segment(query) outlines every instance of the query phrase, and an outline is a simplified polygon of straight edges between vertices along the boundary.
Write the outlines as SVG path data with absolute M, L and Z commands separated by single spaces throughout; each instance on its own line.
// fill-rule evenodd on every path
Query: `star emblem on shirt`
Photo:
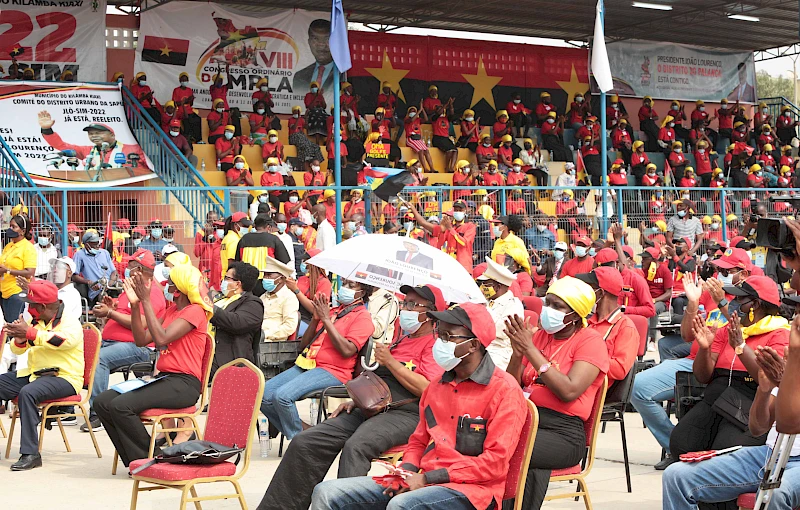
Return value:
M 412 371 L 414 371 L 414 370 L 417 366 L 418 365 L 414 364 L 413 360 L 410 360 L 402 364 L 406 367 L 406 368 Z

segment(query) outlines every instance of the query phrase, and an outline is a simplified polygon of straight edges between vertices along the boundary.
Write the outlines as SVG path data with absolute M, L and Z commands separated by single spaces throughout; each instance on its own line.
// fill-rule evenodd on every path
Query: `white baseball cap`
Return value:
M 51 267 L 55 265 L 58 261 L 68 266 L 73 273 L 76 271 L 76 265 L 72 258 L 65 256 L 64 257 L 49 259 L 49 263 Z
M 564 242 L 557 242 L 556 244 L 555 242 L 554 250 L 561 250 L 566 252 L 568 249 L 568 247 L 566 243 Z

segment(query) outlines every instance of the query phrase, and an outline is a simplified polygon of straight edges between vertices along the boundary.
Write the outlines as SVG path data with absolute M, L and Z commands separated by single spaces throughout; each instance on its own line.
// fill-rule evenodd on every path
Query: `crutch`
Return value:
M 781 433 L 778 437 L 768 462 L 766 466 L 763 478 L 760 484 L 759 489 L 754 507 L 754 510 L 767 510 L 769 506 L 770 501 L 773 490 L 780 487 L 782 476 L 791 453 L 792 447 L 795 440 L 795 434 L 789 435 Z

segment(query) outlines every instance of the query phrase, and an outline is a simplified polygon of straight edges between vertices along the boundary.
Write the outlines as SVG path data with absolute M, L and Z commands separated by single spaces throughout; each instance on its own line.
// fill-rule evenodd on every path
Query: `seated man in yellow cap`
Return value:
M 226 172 L 234 166 L 234 158 L 241 154 L 241 147 L 238 139 L 234 137 L 235 129 L 235 125 L 225 125 L 223 132 L 223 136 L 216 139 L 214 143 L 217 158 L 220 165 L 219 170 Z
M 540 93 L 540 101 L 535 108 L 536 122 L 539 128 L 545 123 L 549 113 L 557 111 L 552 103 L 550 93 L 545 91 Z
M 512 353 L 511 342 L 505 331 L 504 324 L 507 318 L 515 315 L 524 316 L 524 308 L 522 302 L 510 292 L 511 285 L 516 281 L 517 277 L 503 265 L 499 264 L 490 258 L 485 258 L 487 266 L 484 272 L 476 278 L 482 292 L 488 303 L 488 309 L 492 315 L 496 330 L 496 337 L 486 349 L 497 367 L 504 371 L 510 360 Z M 514 263 L 514 259 L 510 256 L 505 256 L 508 264 Z
M 173 89 L 172 96 L 172 100 L 180 112 L 183 120 L 185 137 L 192 143 L 196 143 L 202 140 L 201 121 L 199 116 L 193 108 L 193 103 L 195 99 L 193 90 L 189 85 L 189 74 L 182 71 L 179 75 L 179 86 Z
M 609 369 L 608 350 L 600 334 L 588 326 L 587 318 L 596 302 L 595 293 L 591 286 L 576 278 L 567 276 L 559 279 L 549 287 L 540 316 L 540 329 L 518 316 L 510 317 L 505 323 L 505 332 L 511 340 L 513 354 L 507 370 L 519 383 L 539 411 L 539 426 L 536 447 L 531 457 L 522 508 L 537 509 L 541 507 L 549 482 L 551 470 L 577 466 L 585 455 L 586 442 L 585 423 L 590 417 L 595 398 Z
M 212 110 L 208 115 L 206 119 L 208 126 L 208 143 L 214 145 L 217 139 L 224 138 L 225 129 L 230 123 L 230 115 L 224 105 L 224 101 L 221 99 L 217 99 L 212 102 Z
M 20 355 L 28 352 L 28 364 L 25 369 L 0 375 L 0 400 L 11 400 L 17 397 L 21 423 L 20 460 L 11 466 L 12 471 L 27 470 L 42 466 L 36 427 L 40 423 L 38 404 L 46 400 L 54 400 L 78 394 L 83 386 L 84 365 L 82 332 L 78 317 L 64 314 L 64 305 L 58 298 L 58 289 L 53 283 L 45 280 L 37 280 L 30 283 L 27 294 L 28 310 L 33 319 L 30 325 L 21 319 L 6 324 L 5 330 L 10 340 L 12 353 Z
M 563 126 L 565 119 L 563 116 L 557 116 L 555 110 L 549 112 L 547 118 L 541 128 L 542 144 L 543 148 L 551 152 L 553 161 L 562 161 L 573 162 L 573 158 L 572 151 L 566 147 L 563 138 Z

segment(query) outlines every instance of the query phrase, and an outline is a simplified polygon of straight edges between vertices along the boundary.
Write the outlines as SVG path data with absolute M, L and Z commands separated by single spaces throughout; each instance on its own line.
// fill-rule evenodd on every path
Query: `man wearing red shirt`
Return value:
M 688 164 L 688 161 L 683 153 L 682 142 L 676 141 L 671 144 L 671 149 L 667 154 L 667 160 L 676 180 L 680 180 L 683 176 L 684 171 Z
M 702 124 L 707 125 L 709 122 L 709 113 L 705 109 L 704 101 L 698 100 L 696 102 L 696 106 L 695 110 L 691 114 L 691 127 L 694 128 Z
M 719 136 L 727 138 L 730 140 L 733 128 L 733 121 L 735 112 L 738 108 L 738 101 L 734 108 L 730 108 L 728 104 L 728 100 L 724 98 L 720 103 L 720 108 L 715 111 L 715 115 L 718 120 L 718 130 Z
M 570 108 L 568 112 L 569 125 L 574 129 L 583 127 L 584 119 L 591 115 L 591 105 L 585 101 L 583 94 L 579 93 L 575 93 L 573 101 L 570 105 Z
M 512 99 L 507 103 L 506 110 L 509 116 L 512 126 L 516 128 L 518 138 L 527 138 L 530 128 L 531 121 L 529 116 L 530 110 L 526 108 L 521 99 L 521 94 L 515 91 L 512 95 Z
M 545 91 L 540 94 L 540 101 L 535 108 L 536 118 L 537 125 L 540 127 L 544 124 L 550 112 L 555 112 L 555 106 L 551 102 L 551 97 L 549 93 Z
M 194 112 L 193 106 L 194 96 L 192 88 L 188 86 L 189 77 L 187 73 L 183 72 L 179 76 L 179 87 L 173 88 L 172 100 L 180 112 L 182 120 L 184 118 L 184 130 L 192 143 L 198 142 L 202 140 L 201 125 L 201 120 L 198 114 Z
M 419 212 L 412 203 L 411 211 L 420 227 L 431 232 L 433 236 L 438 238 L 438 245 L 441 250 L 452 256 L 472 275 L 473 265 L 473 246 L 476 233 L 476 224 L 467 221 L 467 203 L 462 200 L 456 200 L 453 204 L 453 210 L 444 214 L 440 224 L 434 224 L 428 221 Z
M 614 225 L 611 230 L 615 240 L 615 250 L 608 248 L 600 250 L 595 257 L 595 263 L 598 267 L 607 266 L 614 267 L 622 274 L 623 288 L 618 297 L 618 304 L 622 306 L 624 313 L 631 315 L 640 315 L 646 318 L 652 317 L 655 313 L 655 309 L 647 283 L 638 272 L 627 267 L 633 262 L 633 249 L 628 245 L 621 245 L 622 229 L 618 225 Z
M 763 176 L 763 172 L 762 167 L 758 164 L 753 164 L 750 168 L 750 172 L 746 179 L 747 187 L 752 188 L 762 188 L 766 187 L 766 182 Z
M 451 122 L 456 119 L 453 108 L 453 103 L 454 99 L 450 98 L 446 104 L 436 106 L 434 114 L 430 117 L 431 121 L 433 134 L 432 139 L 432 145 L 445 153 L 446 163 L 446 171 L 450 173 L 454 173 L 458 152 L 457 148 L 450 138 L 450 132 Z
M 501 144 L 498 148 L 498 155 L 499 169 L 504 172 L 508 172 L 511 168 L 514 157 L 514 151 L 512 147 L 513 139 L 510 134 L 507 134 L 502 137 Z
M 625 315 L 624 308 L 618 304 L 618 296 L 622 296 L 623 288 L 623 279 L 617 268 L 607 267 L 599 267 L 590 273 L 578 274 L 577 278 L 589 284 L 596 293 L 600 292 L 596 300 L 596 309 L 594 315 L 588 319 L 588 327 L 598 332 L 604 339 L 609 354 L 609 369 L 607 374 L 610 383 L 624 379 L 633 366 L 638 353 L 639 337 L 636 327 L 631 319 Z
M 647 282 L 655 307 L 655 315 L 650 318 L 648 350 L 655 349 L 655 331 L 658 321 L 658 315 L 664 312 L 668 309 L 670 301 L 672 297 L 672 289 L 674 284 L 672 272 L 668 269 L 667 264 L 662 263 L 660 250 L 653 247 L 647 248 L 641 255 L 642 267 L 641 271 Z
M 486 165 L 491 161 L 496 159 L 496 152 L 491 142 L 491 136 L 487 133 L 481 135 L 481 143 L 477 146 L 476 153 L 476 159 L 479 166 Z
M 572 152 L 565 146 L 562 135 L 563 129 L 564 117 L 557 117 L 556 111 L 550 111 L 544 123 L 541 128 L 542 142 L 542 147 L 547 150 L 552 152 L 552 161 L 558 161 L 573 162 Z
M 793 114 L 788 106 L 783 106 L 781 109 L 781 114 L 775 122 L 776 132 L 777 135 L 782 144 L 789 145 L 791 141 L 796 135 L 796 127 L 798 123 Z
M 226 111 L 223 99 L 218 99 L 212 102 L 212 111 L 207 115 L 208 130 L 209 128 L 208 141 L 209 144 L 215 144 L 216 140 L 223 136 L 226 126 L 230 124 L 230 114 Z
M 492 142 L 494 147 L 498 147 L 501 145 L 503 137 L 506 135 L 511 135 L 512 131 L 512 127 L 508 122 L 508 112 L 505 110 L 498 110 L 496 114 L 496 121 L 493 125 L 492 133 L 493 137 Z
M 224 171 L 230 170 L 233 166 L 234 157 L 240 154 L 241 148 L 238 139 L 234 138 L 235 127 L 232 124 L 224 127 L 224 136 L 217 139 L 214 145 L 215 145 L 216 155 L 221 165 L 221 170 Z
M 701 179 L 701 187 L 709 187 L 711 181 L 713 169 L 709 154 L 707 141 L 701 140 L 697 144 L 694 154 L 696 163 L 697 176 Z M 714 163 L 714 168 L 716 165 L 716 160 Z
M 255 104 L 259 102 L 264 102 L 268 112 L 275 106 L 269 88 L 268 77 L 262 77 L 256 84 L 257 89 L 252 95 L 252 104 Z
M 519 384 L 511 374 L 497 369 L 485 349 L 495 338 L 495 327 L 490 314 L 484 305 L 465 303 L 443 312 L 427 312 L 428 318 L 438 321 L 440 337 L 436 344 L 451 355 L 438 356 L 439 347 L 434 346 L 435 359 L 446 371 L 439 381 L 430 382 L 420 398 L 420 421 L 405 450 L 401 468 L 414 473 L 405 480 L 409 488 L 405 491 L 388 490 L 368 477 L 332 480 L 316 485 L 311 507 L 337 510 L 390 504 L 395 508 L 411 508 L 418 507 L 458 509 L 488 509 L 496 501 L 502 501 L 511 458 L 519 440 L 528 409 Z M 480 433 L 481 441 L 467 440 L 468 435 Z
M 214 211 L 207 213 L 207 218 L 203 230 L 197 232 L 195 237 L 194 254 L 198 261 L 198 267 L 203 274 L 208 278 L 209 283 L 209 287 L 218 291 L 221 283 L 221 260 L 220 255 L 221 241 L 224 236 L 224 222 L 217 221 L 217 215 Z
M 643 103 L 639 110 L 638 115 L 641 130 L 647 134 L 647 139 L 646 150 L 649 152 L 658 152 L 660 144 L 656 143 L 660 140 L 659 133 L 659 129 L 656 123 L 659 117 L 657 113 L 652 106 L 652 98 L 646 95 L 643 99 Z
M 442 105 L 441 101 L 438 96 L 438 88 L 435 84 L 431 84 L 428 89 L 428 96 L 423 101 L 423 107 L 429 119 L 433 116 L 436 110 L 436 107 Z
M 622 108 L 620 104 L 619 96 L 615 94 L 616 95 L 611 96 L 609 104 L 606 110 L 607 123 L 608 127 L 613 128 L 623 116 L 622 112 Z
M 589 248 L 592 244 L 592 241 L 587 235 L 578 239 L 573 248 L 575 257 L 565 262 L 560 273 L 560 277 L 569 276 L 575 276 L 578 274 L 590 272 L 594 266 L 594 258 L 588 254 Z
M 497 187 L 505 185 L 504 178 L 502 174 L 498 172 L 498 166 L 496 161 L 490 161 L 487 166 L 487 170 L 483 175 L 483 181 L 485 186 L 490 187 Z

